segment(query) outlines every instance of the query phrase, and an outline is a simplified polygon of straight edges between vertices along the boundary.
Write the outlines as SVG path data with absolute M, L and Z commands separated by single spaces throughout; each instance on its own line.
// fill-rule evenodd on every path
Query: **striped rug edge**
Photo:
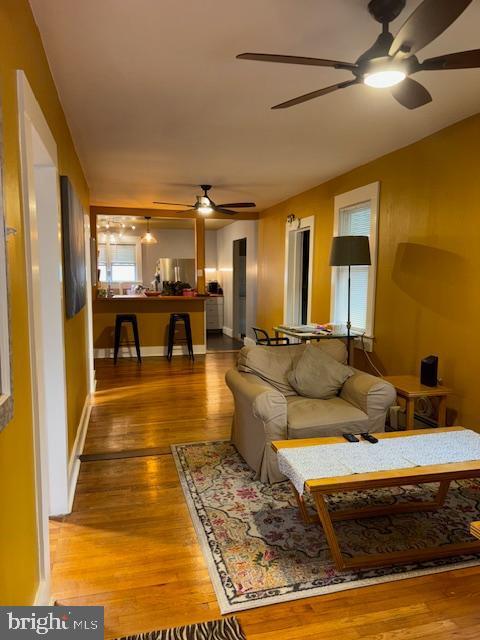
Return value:
M 173 628 L 153 631 L 121 637 L 114 640 L 247 640 L 238 620 L 234 617 L 230 617 L 211 621 Z

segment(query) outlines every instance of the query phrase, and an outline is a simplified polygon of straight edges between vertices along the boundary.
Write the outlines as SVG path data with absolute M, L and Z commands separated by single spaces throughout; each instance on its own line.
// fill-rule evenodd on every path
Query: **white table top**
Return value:
M 273 327 L 273 330 L 279 333 L 302 340 L 319 339 L 344 339 L 348 338 L 348 333 L 342 333 L 328 332 L 320 330 L 310 332 L 296 331 L 292 328 L 281 325 Z M 350 334 L 350 338 L 352 339 L 360 335 L 352 331 Z

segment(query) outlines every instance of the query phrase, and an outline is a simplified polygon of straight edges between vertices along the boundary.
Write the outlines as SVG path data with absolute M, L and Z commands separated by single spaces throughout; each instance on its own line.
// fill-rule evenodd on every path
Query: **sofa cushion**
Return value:
M 332 398 L 337 395 L 346 380 L 355 372 L 350 368 L 339 362 L 324 350 L 310 344 L 308 344 L 299 359 L 295 364 L 295 368 L 287 375 L 288 382 L 296 390 L 298 394 L 310 398 L 327 399 Z
M 246 346 L 241 349 L 238 356 L 237 365 L 238 370 L 242 372 L 255 375 L 281 392 L 286 396 L 297 395 L 297 393 L 288 381 L 288 373 L 293 369 L 306 348 L 306 344 L 293 344 L 288 346 L 272 347 L 258 345 Z M 319 341 L 310 345 L 311 348 L 317 349 L 328 354 L 338 362 L 345 363 L 347 355 L 345 344 L 340 340 L 333 339 Z
M 339 339 L 323 339 L 313 342 L 309 343 L 310 348 L 319 349 L 333 358 L 338 362 L 346 365 L 347 359 L 347 350 L 345 342 Z
M 290 384 L 287 377 L 293 366 L 293 364 L 303 352 L 306 346 L 302 344 L 278 347 L 259 346 L 259 345 L 243 347 L 239 353 L 237 364 L 238 370 L 246 373 L 250 373 L 255 375 L 266 382 L 286 396 L 296 395 L 295 391 Z
M 344 433 L 358 433 L 368 430 L 368 416 L 362 411 L 339 397 L 335 397 L 327 400 L 307 398 L 296 396 L 287 399 L 287 416 L 288 438 L 292 439 L 329 436 L 340 436 Z

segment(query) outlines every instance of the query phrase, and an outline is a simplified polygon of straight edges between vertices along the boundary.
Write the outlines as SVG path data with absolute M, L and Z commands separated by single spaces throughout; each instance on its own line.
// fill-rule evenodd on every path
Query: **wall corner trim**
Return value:
M 38 586 L 32 606 L 47 606 L 51 604 L 50 585 L 48 579 L 42 579 Z
M 69 462 L 68 469 L 68 514 L 72 511 L 78 477 L 80 469 L 80 461 L 79 457 L 83 452 L 86 437 L 88 428 L 91 411 L 91 397 L 89 394 L 85 400 L 75 440 Z

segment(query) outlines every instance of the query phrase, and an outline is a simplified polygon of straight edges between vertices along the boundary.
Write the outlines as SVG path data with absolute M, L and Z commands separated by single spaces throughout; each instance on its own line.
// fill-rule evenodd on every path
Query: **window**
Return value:
M 100 271 L 100 281 L 116 283 L 135 282 L 141 281 L 141 249 L 137 240 L 132 242 L 112 243 L 99 243 L 98 248 L 98 267 Z
M 335 197 L 334 236 L 341 235 L 357 235 L 368 236 L 370 240 L 371 266 L 351 266 L 351 317 L 352 327 L 354 331 L 365 333 L 367 337 L 373 337 L 374 325 L 374 303 L 375 299 L 377 226 L 379 190 L 379 183 L 375 183 Z M 348 267 L 333 267 L 332 272 L 332 283 L 331 314 L 332 322 L 345 325 L 347 318 L 348 292 Z

